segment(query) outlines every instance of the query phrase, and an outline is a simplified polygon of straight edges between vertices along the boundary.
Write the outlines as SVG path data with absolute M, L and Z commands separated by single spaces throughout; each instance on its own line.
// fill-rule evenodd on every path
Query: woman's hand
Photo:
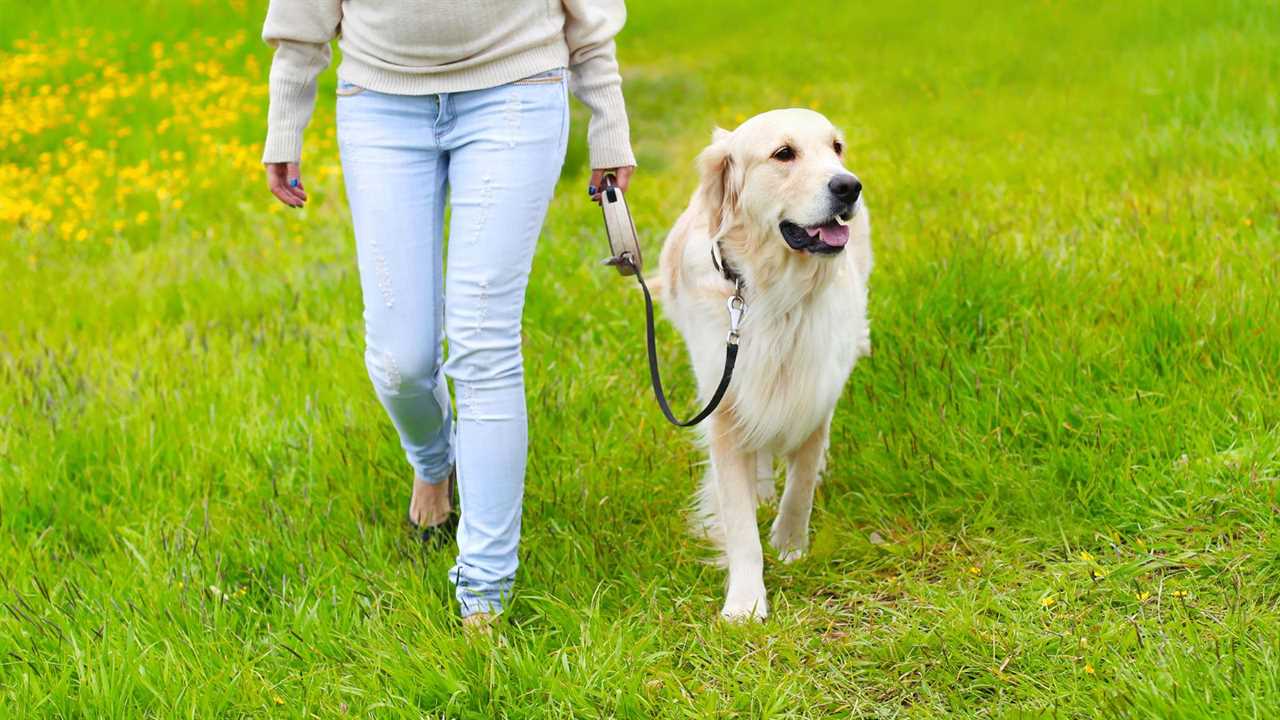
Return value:
M 615 168 L 597 169 L 593 170 L 590 178 L 588 191 L 592 198 L 598 205 L 601 201 L 602 185 L 604 175 L 614 175 L 616 186 L 625 194 L 628 189 L 630 180 L 635 170 L 635 166 L 624 166 Z
M 307 199 L 300 176 L 300 165 L 296 163 L 265 163 L 268 188 L 281 202 L 291 207 L 299 208 L 303 206 Z

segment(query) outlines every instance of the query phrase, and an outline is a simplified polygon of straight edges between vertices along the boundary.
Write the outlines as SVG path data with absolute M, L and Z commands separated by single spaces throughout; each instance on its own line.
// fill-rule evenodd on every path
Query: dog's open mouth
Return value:
M 805 226 L 785 220 L 780 224 L 780 231 L 785 241 L 792 249 L 821 254 L 832 254 L 841 252 L 849 239 L 849 228 L 847 223 L 852 217 L 852 212 L 838 214 L 821 223 Z

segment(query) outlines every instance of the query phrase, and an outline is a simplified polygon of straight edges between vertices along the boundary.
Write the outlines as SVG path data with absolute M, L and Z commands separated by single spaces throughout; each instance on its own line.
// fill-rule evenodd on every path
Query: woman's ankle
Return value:
M 415 472 L 414 483 L 409 512 L 410 520 L 420 527 L 431 527 L 446 522 L 453 510 L 451 481 L 448 476 L 443 480 L 436 482 L 428 482 Z

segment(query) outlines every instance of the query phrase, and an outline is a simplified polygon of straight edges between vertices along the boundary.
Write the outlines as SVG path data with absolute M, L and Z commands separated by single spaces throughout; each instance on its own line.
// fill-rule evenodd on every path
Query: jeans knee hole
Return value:
M 487 175 L 482 178 L 482 187 L 480 191 L 479 208 L 470 238 L 472 243 L 478 243 L 483 233 L 494 201 L 494 190 L 492 177 Z
M 488 315 L 489 284 L 487 280 L 480 280 L 479 285 L 480 290 L 479 297 L 476 330 L 483 331 Z
M 384 392 L 394 394 L 400 391 L 403 381 L 403 377 L 398 363 L 393 353 L 370 350 L 368 355 L 370 375 L 375 385 Z
M 386 307 L 392 309 L 394 302 L 392 279 L 386 259 L 379 242 L 374 237 L 370 242 L 370 248 L 373 254 L 374 270 L 378 287 Z

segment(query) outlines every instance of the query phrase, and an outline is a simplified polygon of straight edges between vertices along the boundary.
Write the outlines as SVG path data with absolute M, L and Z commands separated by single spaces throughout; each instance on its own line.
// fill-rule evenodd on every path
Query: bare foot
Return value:
M 485 612 L 478 612 L 462 618 L 462 625 L 464 633 L 468 635 L 484 634 L 485 635 L 492 635 L 493 631 L 493 627 L 499 616 L 496 614 Z
M 438 525 L 446 521 L 452 509 L 451 498 L 452 475 L 446 480 L 433 484 L 428 483 L 415 473 L 414 484 L 409 511 L 410 521 L 419 528 L 426 528 Z

